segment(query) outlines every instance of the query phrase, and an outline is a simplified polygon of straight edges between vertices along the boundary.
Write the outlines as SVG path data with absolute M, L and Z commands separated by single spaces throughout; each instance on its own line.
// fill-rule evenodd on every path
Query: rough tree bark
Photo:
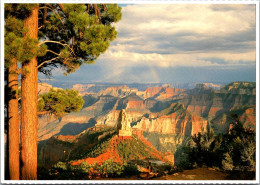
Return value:
M 22 90 L 22 99 L 21 104 L 22 108 L 21 119 L 21 144 L 22 148 L 21 153 L 21 175 L 23 180 L 37 180 L 37 128 L 38 124 L 37 109 L 37 82 L 38 78 L 37 69 L 37 58 L 35 57 L 28 61 L 22 64 L 22 82 L 21 86 Z M 38 39 L 38 14 L 39 6 L 33 9 L 31 15 L 24 20 L 24 25 L 28 30 L 26 37 L 34 39 Z
M 8 69 L 8 87 L 9 91 L 8 96 L 8 132 L 9 162 L 9 171 L 10 179 L 13 180 L 19 180 L 19 161 L 20 163 L 19 156 L 19 140 L 20 136 L 19 131 L 19 123 L 18 102 L 18 80 L 17 65 L 17 61 L 13 58 L 12 64 Z

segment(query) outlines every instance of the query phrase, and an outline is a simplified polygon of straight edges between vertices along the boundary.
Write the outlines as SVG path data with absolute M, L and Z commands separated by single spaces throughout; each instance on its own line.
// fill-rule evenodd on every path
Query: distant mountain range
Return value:
M 86 84 L 88 85 L 77 84 L 72 87 L 79 91 L 85 101 L 85 103 L 82 110 L 76 113 L 70 113 L 57 120 L 51 116 L 44 116 L 40 117 L 38 130 L 39 144 L 39 165 L 48 167 L 61 160 L 74 161 L 88 161 L 94 158 L 110 158 L 116 155 L 118 160 L 135 160 L 137 155 L 141 158 L 149 158 L 154 157 L 163 161 L 167 161 L 178 162 L 177 150 L 192 136 L 200 132 L 206 132 L 208 128 L 213 128 L 216 133 L 227 133 L 233 120 L 233 114 L 237 115 L 246 128 L 255 129 L 256 119 L 256 86 L 254 82 L 233 82 L 220 88 L 217 84 L 197 84 L 193 89 L 175 88 L 168 84 L 162 84 L 155 86 L 140 87 L 136 85 L 123 84 L 119 86 L 113 86 L 97 84 Z M 117 137 L 116 130 L 121 109 L 126 109 L 127 118 L 133 130 L 133 136 L 124 139 L 124 137 Z M 138 150 L 132 149 L 139 154 L 128 154 L 133 157 L 124 158 L 119 145 L 131 147 L 137 146 Z M 138 153 L 140 147 L 147 153 Z M 169 158 L 162 156 L 170 156 Z
M 136 88 L 141 91 L 143 91 L 149 87 L 168 86 L 178 88 L 186 89 L 190 89 L 195 88 L 195 86 L 199 83 L 197 82 L 177 83 L 178 82 L 170 83 L 113 83 L 105 82 L 107 83 L 95 82 L 91 82 L 82 83 L 70 81 L 66 81 L 46 80 L 42 80 L 42 83 L 49 83 L 47 84 L 54 86 L 52 87 L 57 87 L 65 89 L 66 88 L 73 88 L 74 84 L 75 85 L 89 86 L 88 85 L 92 86 L 94 85 L 98 92 L 100 89 L 104 89 L 108 87 L 114 87 L 126 85 L 131 88 Z M 209 87 L 211 87 L 215 89 L 219 89 L 223 86 L 229 83 L 230 82 L 213 82 L 215 83 L 207 82 L 201 82 Z

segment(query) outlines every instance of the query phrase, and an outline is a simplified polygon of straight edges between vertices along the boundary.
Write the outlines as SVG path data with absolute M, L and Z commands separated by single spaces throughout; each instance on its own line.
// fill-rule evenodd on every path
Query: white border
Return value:
M 53 0 L 55 1 L 47 0 L 1 0 L 1 65 L 1 102 L 1 140 L 1 179 L 0 183 L 13 184 L 87 184 L 128 184 L 134 184 L 138 183 L 153 184 L 200 184 L 204 183 L 221 184 L 254 184 L 259 183 L 259 0 L 249 1 L 245 0 L 241 1 L 227 1 L 223 0 L 219 1 L 215 0 L 211 1 L 203 0 L 204 1 L 194 0 L 189 1 L 167 0 L 114 0 Z M 72 181 L 64 180 L 31 180 L 33 181 L 25 180 L 4 180 L 4 127 L 4 62 L 4 9 L 4 3 L 41 3 L 51 2 L 62 3 L 99 3 L 104 2 L 108 3 L 131 4 L 192 4 L 256 4 L 256 148 L 256 180 L 203 180 L 111 180 L 107 181 L 103 180 L 70 180 Z
M 259 106 L 259 79 L 259 61 L 259 40 L 259 3 L 260 5 L 259 0 L 258 3 L 256 5 L 256 180 L 259 184 L 259 130 L 259 113 L 260 115 Z

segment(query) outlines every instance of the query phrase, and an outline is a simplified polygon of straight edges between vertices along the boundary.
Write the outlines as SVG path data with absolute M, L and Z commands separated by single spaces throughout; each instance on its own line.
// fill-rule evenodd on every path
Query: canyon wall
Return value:
M 87 130 L 105 127 L 116 128 L 120 111 L 124 108 L 127 115 L 127 120 L 131 126 L 133 135 L 147 140 L 154 145 L 157 150 L 168 153 L 170 159 L 176 151 L 178 147 L 184 143 L 186 139 L 200 132 L 206 132 L 209 127 L 212 127 L 216 133 L 227 133 L 232 122 L 232 115 L 237 115 L 244 126 L 255 130 L 256 120 L 256 105 L 255 86 L 250 83 L 232 83 L 219 90 L 215 90 L 210 88 L 205 85 L 197 85 L 195 89 L 187 90 L 168 87 L 150 87 L 143 91 L 139 91 L 134 88 L 130 88 L 126 86 L 110 87 L 102 89 L 96 93 L 90 92 L 90 89 L 96 87 L 90 85 L 85 87 L 75 86 L 74 89 L 79 89 L 84 96 L 85 103 L 83 109 L 76 113 L 71 113 L 66 115 L 58 120 L 52 116 L 42 116 L 39 120 L 38 135 L 40 143 L 47 147 L 39 147 L 39 153 L 41 161 L 53 161 L 58 160 L 57 155 L 62 159 L 66 159 L 69 155 L 70 142 L 85 134 Z M 84 146 L 90 146 L 95 143 L 90 141 L 86 134 L 85 138 L 80 140 L 79 146 L 87 150 Z M 93 134 L 97 131 L 92 130 Z M 88 94 L 83 94 L 87 91 Z

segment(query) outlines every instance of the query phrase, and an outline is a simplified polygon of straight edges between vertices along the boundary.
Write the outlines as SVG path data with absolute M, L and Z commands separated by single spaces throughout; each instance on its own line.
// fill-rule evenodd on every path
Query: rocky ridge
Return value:
M 41 151 L 41 160 L 58 160 L 56 154 L 67 156 L 71 146 L 69 143 L 81 143 L 89 146 L 92 144 L 86 144 L 86 140 L 77 139 L 86 133 L 86 130 L 107 127 L 116 128 L 121 109 L 125 109 L 127 116 L 124 121 L 131 126 L 132 134 L 139 138 L 143 138 L 153 144 L 156 149 L 162 152 L 168 152 L 169 156 L 173 155 L 186 138 L 191 136 L 200 132 L 206 132 L 207 128 L 212 127 L 216 133 L 224 133 L 228 131 L 231 121 L 230 116 L 234 114 L 238 115 L 242 123 L 247 127 L 255 129 L 256 118 L 255 107 L 255 86 L 250 83 L 234 83 L 223 87 L 219 90 L 215 90 L 204 85 L 199 85 L 194 89 L 189 90 L 177 89 L 166 86 L 149 88 L 144 91 L 140 91 L 132 90 L 126 86 L 122 86 L 113 88 L 112 87 L 93 94 L 88 94 L 84 96 L 85 104 L 82 110 L 77 113 L 72 113 L 65 116 L 58 120 L 53 118 L 49 119 L 42 117 L 39 123 L 39 141 L 46 140 L 47 144 Z M 58 142 L 63 142 L 62 147 L 58 144 L 57 149 L 64 151 L 56 152 L 55 148 Z M 79 156 L 81 151 L 75 152 L 75 149 L 73 156 Z M 81 147 L 82 150 L 89 150 L 89 148 Z M 93 147 L 98 143 L 92 142 Z M 64 147 L 64 139 L 67 143 Z M 124 136 L 130 136 L 129 133 Z M 99 139 L 103 137 L 101 134 Z

